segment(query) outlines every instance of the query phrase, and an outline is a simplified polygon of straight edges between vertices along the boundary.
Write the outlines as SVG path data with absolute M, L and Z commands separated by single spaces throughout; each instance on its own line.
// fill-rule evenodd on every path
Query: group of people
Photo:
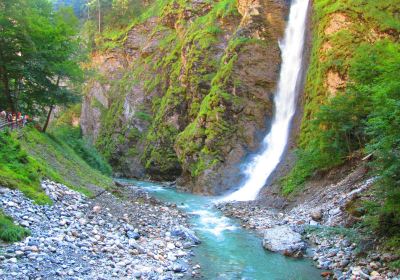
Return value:
M 16 112 L 18 113 L 13 112 L 1 111 L 0 114 L 0 119 L 2 119 L 5 124 L 4 126 L 14 129 L 13 128 L 24 126 L 28 123 L 29 117 L 28 115 L 22 115 L 21 112 Z

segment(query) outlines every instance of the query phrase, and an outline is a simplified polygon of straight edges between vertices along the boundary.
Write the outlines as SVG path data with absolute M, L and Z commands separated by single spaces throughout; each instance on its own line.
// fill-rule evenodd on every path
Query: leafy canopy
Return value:
M 7 104 L 9 110 L 17 110 L 34 114 L 43 113 L 43 107 L 58 104 L 65 104 L 75 101 L 77 96 L 66 86 L 66 82 L 78 81 L 82 75 L 78 63 L 80 59 L 79 54 L 78 21 L 71 8 L 61 8 L 55 12 L 52 3 L 46 0 L 4 0 L 0 4 L 0 104 Z

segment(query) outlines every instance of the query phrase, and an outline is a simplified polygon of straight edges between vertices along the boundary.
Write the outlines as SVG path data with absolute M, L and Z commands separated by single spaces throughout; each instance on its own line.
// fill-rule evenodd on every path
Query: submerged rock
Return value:
M 201 242 L 199 238 L 195 235 L 193 231 L 182 226 L 177 226 L 171 231 L 171 235 L 174 236 L 181 237 L 179 238 L 184 239 L 190 241 L 196 245 L 200 244 Z
M 301 257 L 307 245 L 303 242 L 300 234 L 294 231 L 288 226 L 277 226 L 266 230 L 264 234 L 263 242 L 263 247 L 268 250 L 274 252 L 278 252 L 283 254 L 287 256 L 297 257 Z

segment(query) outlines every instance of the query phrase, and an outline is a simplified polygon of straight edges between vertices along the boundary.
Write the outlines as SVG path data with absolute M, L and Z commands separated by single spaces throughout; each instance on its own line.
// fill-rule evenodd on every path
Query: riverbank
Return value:
M 1 244 L 0 265 L 0 279 L 130 279 L 134 277 L 144 279 L 178 279 L 184 277 L 191 269 L 189 263 L 191 248 L 197 241 L 190 236 L 186 215 L 173 205 L 164 203 L 152 198 L 140 189 L 129 188 L 129 191 L 122 188 L 114 189 L 114 195 L 101 189 L 95 190 L 94 198 L 89 199 L 63 185 L 44 180 L 42 187 L 54 203 L 50 205 L 38 205 L 23 195 L 20 191 L 0 188 L 0 205 L 6 214 L 10 216 L 19 224 L 31 230 L 31 236 L 13 244 Z
M 183 192 L 179 192 L 176 188 L 168 187 L 164 184 L 155 182 L 132 180 L 127 179 L 119 181 L 128 188 L 135 186 L 139 187 L 153 197 L 165 202 L 175 204 L 188 215 L 191 227 L 201 241 L 201 245 L 193 248 L 192 262 L 197 268 L 199 264 L 202 270 L 196 270 L 196 274 L 202 279 L 259 279 L 278 280 L 282 279 L 293 280 L 313 280 L 321 279 L 319 270 L 313 267 L 310 260 L 289 258 L 276 253 L 272 253 L 265 250 L 260 246 L 261 240 L 252 230 L 243 229 L 236 220 L 227 217 L 215 207 L 216 197 L 209 197 Z
M 374 179 L 365 176 L 366 172 L 361 166 L 336 183 L 322 185 L 318 188 L 313 187 L 309 189 L 305 188 L 297 201 L 282 201 L 278 203 L 284 207 L 277 208 L 271 207 L 271 198 L 247 202 L 238 202 L 222 203 L 217 206 L 225 215 L 239 219 L 243 227 L 254 230 L 263 238 L 263 244 L 265 248 L 295 257 L 305 256 L 313 259 L 316 266 L 321 269 L 321 275 L 331 279 L 398 279 L 400 271 L 390 267 L 390 263 L 400 257 L 382 248 L 377 237 L 357 229 L 356 225 L 359 220 L 354 210 L 349 211 L 356 201 L 370 196 L 369 191 L 373 184 Z

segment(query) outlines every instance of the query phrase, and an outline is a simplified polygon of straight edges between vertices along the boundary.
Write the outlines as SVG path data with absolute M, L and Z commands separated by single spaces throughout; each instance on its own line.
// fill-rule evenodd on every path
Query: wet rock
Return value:
M 268 229 L 264 232 L 264 237 L 262 243 L 264 248 L 271 251 L 276 252 L 282 253 L 288 256 L 292 256 L 297 257 L 302 256 L 304 250 L 305 250 L 306 246 L 302 239 L 300 234 L 293 231 L 290 227 L 286 226 L 275 226 L 274 228 Z
M 194 232 L 189 229 L 186 228 L 181 226 L 177 226 L 179 227 L 175 227 L 171 232 L 171 236 L 176 236 L 182 238 L 182 239 L 190 241 L 197 245 L 201 243 L 200 239 L 194 234 Z
M 140 234 L 134 231 L 127 231 L 126 236 L 127 234 L 128 238 L 135 239 L 133 240 L 138 240 L 140 238 Z
M 174 265 L 173 263 L 172 269 L 175 273 L 184 272 L 187 270 L 183 265 L 179 263 L 175 263 Z

